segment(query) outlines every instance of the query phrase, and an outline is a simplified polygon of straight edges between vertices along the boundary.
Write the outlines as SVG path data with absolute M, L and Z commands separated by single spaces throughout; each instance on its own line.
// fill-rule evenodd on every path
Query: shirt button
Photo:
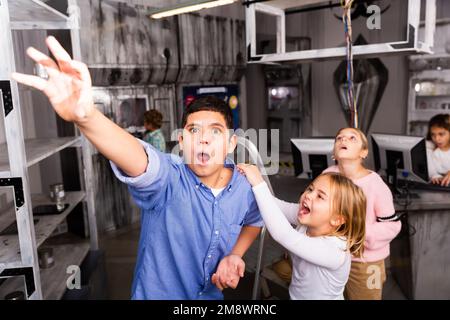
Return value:
M 217 205 L 217 201 L 216 202 L 215 200 L 214 205 Z
M 219 235 L 219 231 L 217 229 L 215 232 L 216 235 Z
M 208 255 L 208 259 L 209 259 L 213 256 L 210 255 Z
M 200 297 L 203 293 L 201 292 L 199 292 Z
M 199 187 L 199 185 L 196 185 L 197 190 Z

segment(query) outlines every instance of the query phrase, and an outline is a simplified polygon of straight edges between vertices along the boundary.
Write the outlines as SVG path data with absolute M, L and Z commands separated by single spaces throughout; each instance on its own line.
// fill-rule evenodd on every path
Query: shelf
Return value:
M 56 215 L 36 216 L 39 220 L 35 228 L 36 240 L 37 248 L 49 237 L 59 224 L 63 222 L 65 219 L 75 207 L 79 203 L 84 199 L 85 195 L 85 191 L 80 191 L 76 192 L 66 192 L 66 198 L 63 202 L 69 203 L 69 206 L 62 214 Z M 44 195 L 32 195 L 32 199 L 33 207 L 37 205 L 44 204 L 51 204 L 53 203 L 48 196 Z
M 39 0 L 7 0 L 10 14 L 11 29 L 21 30 L 30 29 L 42 29 L 46 30 L 53 29 L 72 29 L 72 22 L 69 17 L 63 14 Z
M 431 117 L 437 114 L 442 113 L 444 113 L 448 110 L 440 109 L 413 109 L 415 110 L 410 110 L 409 113 L 410 117 L 414 117 L 409 119 L 410 120 L 426 121 L 428 122 Z
M 25 144 L 27 163 L 27 168 L 62 150 L 68 147 L 75 146 L 81 142 L 81 137 L 65 137 L 61 138 L 44 138 L 26 139 Z M 0 145 L 0 173 L 9 171 L 9 162 L 7 149 L 7 145 L 4 143 Z
M 15 291 L 20 291 L 25 292 L 25 281 L 23 276 L 18 276 L 20 277 L 11 277 L 6 279 L 0 286 L 0 300 L 4 300 L 6 295 Z
M 90 249 L 89 241 L 69 234 L 64 234 L 64 235 L 49 239 L 46 243 L 46 247 L 53 247 L 53 256 L 55 263 L 52 267 L 44 269 L 40 267 L 41 284 L 43 299 L 48 300 L 57 300 L 61 299 L 66 289 L 66 282 L 69 276 L 66 268 L 72 265 L 80 266 Z M 24 281 L 22 277 L 8 278 L 4 283 L 0 285 L 0 301 L 9 293 L 15 291 L 24 291 L 25 287 Z
M 72 266 L 70 265 L 80 266 L 87 254 L 90 248 L 89 241 L 72 236 L 63 235 L 62 237 L 57 237 L 51 239 L 44 245 L 53 248 L 53 256 L 55 263 L 52 267 L 44 269 L 40 269 L 43 299 L 48 300 L 58 300 L 62 298 L 67 288 L 67 279 L 71 275 L 67 273 L 67 267 Z
M 58 225 L 64 221 L 65 219 L 75 207 L 79 203 L 85 198 L 85 192 L 81 191 L 77 192 L 66 192 L 66 198 L 64 202 L 69 203 L 69 207 L 62 213 L 57 215 L 46 215 L 33 217 L 40 220 L 35 225 L 36 247 L 39 247 L 45 240 L 49 238 Z M 19 250 L 20 246 L 18 236 L 16 233 L 15 235 L 6 235 L 0 236 L 0 242 L 2 246 L 0 249 L 0 262 L 20 262 L 21 260 Z M 53 203 L 47 195 L 32 195 L 32 201 L 33 207 L 42 204 L 51 204 Z M 2 225 L 1 228 L 5 228 L 9 225 Z M 10 217 L 12 221 L 15 221 L 15 217 Z
M 10 171 L 0 171 L 0 179 L 5 178 L 10 178 L 11 176 L 11 175 Z
M 450 94 L 445 94 L 429 95 L 420 95 L 416 94 L 416 98 L 437 98 L 450 97 Z

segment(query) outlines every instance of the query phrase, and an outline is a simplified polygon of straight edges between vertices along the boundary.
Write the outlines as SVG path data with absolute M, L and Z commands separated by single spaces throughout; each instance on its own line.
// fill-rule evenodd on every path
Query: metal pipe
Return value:
M 257 148 L 251 141 L 243 137 L 237 137 L 237 143 L 243 146 L 247 150 L 252 161 L 260 169 L 263 178 L 273 195 L 273 189 L 264 167 L 264 164 Z M 266 233 L 266 227 L 263 227 L 260 234 L 260 240 L 258 248 L 258 253 L 256 266 L 255 273 L 255 278 L 252 293 L 252 300 L 255 300 L 259 298 L 260 277 L 262 265 L 263 256 L 264 252 L 264 245 Z

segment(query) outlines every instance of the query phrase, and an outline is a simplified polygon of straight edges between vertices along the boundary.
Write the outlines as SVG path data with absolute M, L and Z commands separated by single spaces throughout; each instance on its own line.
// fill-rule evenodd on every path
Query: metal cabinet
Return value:
M 14 47 L 22 49 L 14 40 L 13 33 L 17 30 L 26 30 L 32 32 L 39 30 L 69 30 L 71 37 L 73 54 L 75 59 L 80 59 L 80 50 L 78 30 L 79 11 L 75 0 L 68 0 L 68 15 L 63 14 L 39 0 L 0 0 L 0 77 L 0 105 L 1 113 L 0 138 L 5 142 L 0 145 L 0 189 L 11 194 L 10 211 L 6 201 L 0 202 L 0 228 L 3 232 L 0 236 L 0 299 L 4 298 L 6 292 L 22 290 L 25 299 L 60 299 L 68 287 L 69 279 L 75 272 L 89 251 L 98 249 L 96 223 L 92 187 L 92 164 L 88 141 L 75 129 L 72 137 L 28 137 L 23 115 L 29 117 L 30 108 L 42 108 L 42 104 L 33 99 L 25 99 L 22 91 L 31 89 L 20 89 L 10 76 L 17 68 Z M 64 201 L 68 206 L 62 213 L 37 215 L 35 208 L 39 205 L 49 205 L 53 204 L 47 193 L 31 195 L 30 178 L 30 167 L 43 162 L 67 148 L 77 148 L 77 160 L 80 168 L 83 190 L 66 192 Z M 51 237 L 77 206 L 81 205 L 89 236 L 78 237 L 66 232 L 57 237 Z M 40 268 L 38 261 L 38 250 L 40 246 L 52 247 L 54 264 L 51 268 Z M 15 232 L 4 232 L 10 224 L 17 227 Z

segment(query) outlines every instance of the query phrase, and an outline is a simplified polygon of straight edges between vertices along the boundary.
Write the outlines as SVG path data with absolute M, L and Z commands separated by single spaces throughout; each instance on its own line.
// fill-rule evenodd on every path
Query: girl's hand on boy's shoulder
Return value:
M 237 165 L 237 169 L 241 174 L 245 175 L 247 179 L 252 186 L 255 186 L 263 182 L 264 182 L 264 180 L 258 168 L 254 165 L 253 165 L 241 163 Z

